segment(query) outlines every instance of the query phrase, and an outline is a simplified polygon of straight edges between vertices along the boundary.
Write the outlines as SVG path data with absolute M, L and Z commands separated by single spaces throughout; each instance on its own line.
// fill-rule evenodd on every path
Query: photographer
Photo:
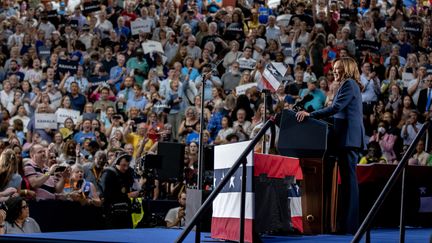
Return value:
M 185 217 L 186 197 L 186 193 L 182 192 L 181 192 L 178 197 L 178 201 L 180 205 L 179 207 L 173 208 L 169 210 L 165 218 L 166 226 L 170 228 L 175 227 L 181 227 L 185 225 Z
M 133 171 L 129 166 L 132 157 L 126 154 L 120 154 L 116 159 L 113 167 L 107 167 L 102 173 L 101 179 L 102 195 L 104 200 L 103 203 L 105 210 L 107 223 L 107 227 L 111 229 L 132 228 L 131 209 L 131 202 L 129 198 L 137 198 L 139 195 L 139 191 L 131 191 L 134 182 Z

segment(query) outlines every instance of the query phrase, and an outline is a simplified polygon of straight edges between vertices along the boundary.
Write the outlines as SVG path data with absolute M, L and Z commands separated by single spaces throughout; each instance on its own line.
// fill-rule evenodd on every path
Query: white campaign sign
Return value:
M 56 114 L 52 113 L 35 113 L 35 128 L 38 129 L 57 129 L 57 119 Z
M 137 35 L 141 32 L 146 33 L 150 33 L 151 31 L 151 22 L 148 20 L 144 20 L 140 18 L 139 18 L 134 21 L 131 22 L 131 31 L 132 35 Z
M 75 124 L 79 119 L 80 115 L 80 112 L 75 110 L 69 109 L 59 108 L 56 112 L 56 118 L 58 123 L 64 123 L 64 121 L 68 118 L 72 118 Z
M 245 94 L 247 90 L 248 89 L 252 87 L 257 87 L 257 83 L 253 82 L 255 83 L 250 83 L 242 85 L 236 87 L 236 94 L 239 95 Z
M 142 44 L 142 48 L 145 54 L 154 52 L 163 53 L 164 53 L 164 51 L 160 42 L 156 41 L 146 40 L 148 41 L 143 42 Z

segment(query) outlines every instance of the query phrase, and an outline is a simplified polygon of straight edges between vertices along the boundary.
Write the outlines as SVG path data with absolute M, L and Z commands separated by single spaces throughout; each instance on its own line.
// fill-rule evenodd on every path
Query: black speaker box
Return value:
M 161 167 L 158 171 L 159 179 L 163 181 L 164 180 L 173 180 L 173 179 L 177 180 L 183 177 L 184 159 L 185 149 L 185 145 L 180 143 L 162 142 L 158 142 L 158 154 L 161 159 Z

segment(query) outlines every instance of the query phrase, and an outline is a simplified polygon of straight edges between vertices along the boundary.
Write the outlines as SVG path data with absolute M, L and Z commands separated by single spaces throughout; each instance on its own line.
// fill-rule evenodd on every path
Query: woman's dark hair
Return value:
M 223 118 L 226 118 L 228 122 L 228 127 L 232 127 L 233 126 L 233 122 L 230 116 L 228 115 L 224 115 Z
M 16 197 L 11 197 L 6 201 L 6 205 L 8 209 L 6 219 L 7 223 L 8 221 L 14 228 L 14 222 L 18 219 L 21 214 L 22 206 L 22 202 L 25 201 L 23 197 L 18 196 Z
M 237 119 L 236 115 L 238 110 L 240 109 L 244 109 L 246 112 L 246 120 L 251 121 L 252 118 L 254 114 L 254 112 L 251 107 L 250 104 L 250 102 L 247 96 L 245 95 L 239 95 L 236 101 L 236 105 L 234 109 L 233 110 L 232 115 L 231 117 L 233 121 L 236 121 Z

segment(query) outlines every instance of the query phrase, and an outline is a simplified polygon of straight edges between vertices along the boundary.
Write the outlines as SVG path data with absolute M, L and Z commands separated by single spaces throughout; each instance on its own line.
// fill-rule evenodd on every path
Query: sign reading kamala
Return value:
M 66 74 L 64 73 L 70 72 L 71 75 L 75 74 L 77 71 L 79 63 L 78 61 L 72 61 L 60 59 L 59 58 L 58 63 L 57 72 Z
M 35 113 L 35 128 L 38 129 L 57 129 L 57 119 L 56 114 L 52 113 Z
M 234 175 L 230 179 L 229 183 L 223 188 L 221 192 L 216 198 L 213 203 L 213 210 L 211 232 L 211 237 L 220 239 L 238 241 L 239 237 L 241 189 L 242 175 L 241 166 Z M 249 145 L 250 141 L 231 144 L 221 145 L 215 147 L 214 162 L 214 187 L 219 184 L 247 146 Z M 253 155 L 251 152 L 247 157 L 247 171 L 245 213 L 245 242 L 252 242 L 252 226 L 254 215 L 254 194 L 252 190 L 252 182 L 253 176 L 252 172 L 253 162 Z
M 74 122 L 74 123 L 78 122 L 78 121 L 80 117 L 80 112 L 76 110 L 60 108 L 55 112 L 57 122 L 60 123 L 64 123 L 64 122 L 67 118 L 71 118 Z
M 151 21 L 147 19 L 148 20 L 146 20 L 139 18 L 131 22 L 131 31 L 132 35 L 137 35 L 142 32 L 143 33 L 150 33 L 151 31 Z
M 51 49 L 49 47 L 45 46 L 41 46 L 38 48 L 39 54 L 39 56 L 44 59 L 48 59 L 50 57 L 51 53 Z
M 101 9 L 100 6 L 100 2 L 96 0 L 94 0 L 90 2 L 84 2 L 83 5 L 83 14 L 86 15 L 90 14 L 90 13 L 99 11 Z

